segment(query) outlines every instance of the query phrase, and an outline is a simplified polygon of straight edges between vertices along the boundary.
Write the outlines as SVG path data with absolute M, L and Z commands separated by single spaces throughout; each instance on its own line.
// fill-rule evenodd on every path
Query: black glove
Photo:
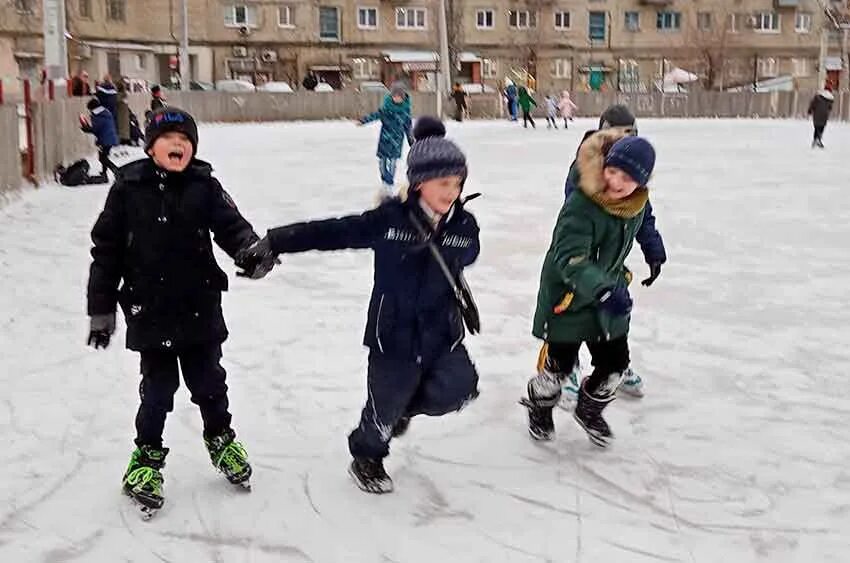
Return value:
M 271 250 L 267 236 L 238 251 L 234 259 L 237 267 L 242 269 L 237 272 L 237 276 L 253 279 L 260 279 L 266 276 L 272 269 L 276 263 L 280 263 Z
M 650 272 L 650 276 L 642 281 L 641 284 L 646 287 L 651 286 L 660 275 L 661 271 L 662 264 L 659 262 L 654 262 L 649 264 Z
M 625 316 L 631 313 L 633 302 L 626 287 L 619 287 L 604 291 L 599 298 L 599 305 L 602 310 L 613 316 Z
M 92 315 L 90 318 L 90 330 L 87 342 L 87 345 L 94 347 L 96 349 L 107 348 L 109 344 L 111 335 L 115 332 L 116 320 L 115 312 L 110 314 Z

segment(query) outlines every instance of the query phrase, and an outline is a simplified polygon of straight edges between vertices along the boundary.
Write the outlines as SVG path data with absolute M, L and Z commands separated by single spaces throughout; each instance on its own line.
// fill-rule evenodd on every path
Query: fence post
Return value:
M 53 79 L 48 80 L 48 100 L 52 102 L 53 101 L 55 100 L 55 83 Z
M 25 175 L 35 186 L 37 183 L 35 177 L 35 156 L 33 123 L 32 104 L 32 94 L 31 81 L 28 79 L 24 79 L 24 99 L 25 121 L 27 139 L 26 140 L 26 148 L 27 158 Z

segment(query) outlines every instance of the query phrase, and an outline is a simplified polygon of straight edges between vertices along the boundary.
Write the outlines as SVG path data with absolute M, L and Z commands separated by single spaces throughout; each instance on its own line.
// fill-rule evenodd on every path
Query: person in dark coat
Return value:
M 642 221 L 635 238 L 640 247 L 651 274 L 641 282 L 643 286 L 650 287 L 661 274 L 662 266 L 668 261 L 662 236 L 658 230 L 651 202 L 647 199 Z M 600 117 L 599 128 L 585 133 L 582 144 L 596 132 L 609 129 L 618 130 L 629 135 L 637 135 L 636 119 L 627 106 L 616 104 L 607 108 Z M 562 368 L 560 376 L 565 381 L 562 398 L 568 405 L 576 400 L 579 387 L 580 367 L 577 363 L 568 373 Z M 619 390 L 638 399 L 644 395 L 642 377 L 629 366 L 626 370 Z M 565 185 L 565 202 L 577 187 L 578 174 L 577 159 L 571 163 Z M 545 370 L 545 354 L 541 353 L 541 363 L 537 370 Z M 550 362 L 549 370 L 554 369 Z
M 104 183 L 108 182 L 107 169 L 116 174 L 118 168 L 110 159 L 111 150 L 119 144 L 119 139 L 115 124 L 115 120 L 109 110 L 102 106 L 98 98 L 92 98 L 87 105 L 89 116 L 82 115 L 80 119 L 82 131 L 94 135 L 101 166 L 100 176 L 90 178 L 89 183 Z
M 204 428 L 203 437 L 214 465 L 233 483 L 246 483 L 252 472 L 243 446 L 236 441 L 229 412 L 225 371 L 221 365 L 221 345 L 228 335 L 221 307 L 221 293 L 228 288 L 228 278 L 215 261 L 212 240 L 246 270 L 245 276 L 263 277 L 274 263 L 242 259 L 240 254 L 259 238 L 213 174 L 211 165 L 195 157 L 199 136 L 192 116 L 175 108 L 154 113 L 146 131 L 146 151 L 149 157 L 121 167 L 92 231 L 92 261 L 88 285 L 89 345 L 105 349 L 115 329 L 116 306 L 120 304 L 127 324 L 126 348 L 140 353 L 142 379 L 140 387 L 141 402 L 136 418 L 136 447 L 123 481 L 124 490 L 145 506 L 156 509 L 163 505 L 161 469 L 169 449 L 162 446 L 162 435 L 167 413 L 173 409 L 173 396 L 179 385 L 178 363 L 194 403 L 200 407 Z
M 154 85 L 151 89 L 151 94 L 150 111 L 155 112 L 164 108 L 167 106 L 164 96 L 163 96 L 161 87 L 158 85 Z
M 455 279 L 463 269 L 475 261 L 479 252 L 479 230 L 474 217 L 465 209 L 460 196 L 467 174 L 466 157 L 455 144 L 441 136 L 445 131 L 438 119 L 430 118 L 431 124 L 418 128 L 419 134 L 408 155 L 408 197 L 392 197 L 375 209 L 347 217 L 293 224 L 273 229 L 252 250 L 257 258 L 312 250 L 373 249 L 375 256 L 374 285 L 370 300 L 364 343 L 370 349 L 367 379 L 368 396 L 358 427 L 349 435 L 349 449 L 354 459 L 349 470 L 359 488 L 372 493 L 391 492 L 393 485 L 382 464 L 389 451 L 389 442 L 404 432 L 412 415 L 437 416 L 459 410 L 477 396 L 478 376 L 463 344 L 465 329 L 455 294 L 425 241 L 430 240 L 436 244 Z
M 306 90 L 310 91 L 314 91 L 317 86 L 318 86 L 319 82 L 318 78 L 315 73 L 311 71 L 305 77 L 302 83 L 302 85 Z
M 459 122 L 463 122 L 463 117 L 467 110 L 467 101 L 468 95 L 461 85 L 460 83 L 455 83 L 452 93 L 452 97 L 456 105 L 455 120 Z
M 412 123 L 412 106 L 410 97 L 400 83 L 394 83 L 391 89 L 390 94 L 386 96 L 380 109 L 360 119 L 357 124 L 363 125 L 376 121 L 381 121 L 381 127 L 378 146 L 376 154 L 378 158 L 382 186 L 378 196 L 379 200 L 393 196 L 397 162 L 401 157 L 405 140 L 412 145 L 411 127 Z
M 111 80 L 111 78 L 107 73 L 102 81 L 97 86 L 95 94 L 102 106 L 106 108 L 114 118 L 117 114 L 117 106 L 118 92 Z
M 831 112 L 834 100 L 833 94 L 829 90 L 825 89 L 817 94 L 811 101 L 808 110 L 808 114 L 812 116 L 814 129 L 814 133 L 812 147 L 824 148 L 822 137 Z
M 91 88 L 89 82 L 89 76 L 87 72 L 82 69 L 78 74 L 73 77 L 71 81 L 71 92 L 73 97 L 86 97 L 91 95 Z

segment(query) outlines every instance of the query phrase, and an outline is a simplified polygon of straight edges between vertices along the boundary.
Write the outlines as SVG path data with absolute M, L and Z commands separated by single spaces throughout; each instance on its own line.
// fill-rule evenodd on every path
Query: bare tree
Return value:
M 683 59 L 694 66 L 692 70 L 700 73 L 704 89 L 708 90 L 722 88 L 729 59 L 730 41 L 734 31 L 732 27 L 734 17 L 730 11 L 724 7 L 719 7 L 709 12 L 697 12 L 693 18 L 688 18 L 685 30 Z

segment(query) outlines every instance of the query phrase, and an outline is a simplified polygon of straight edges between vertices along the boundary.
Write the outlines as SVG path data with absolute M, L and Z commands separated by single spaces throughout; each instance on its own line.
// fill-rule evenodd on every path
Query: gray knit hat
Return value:
M 407 159 L 407 171 L 410 188 L 413 189 L 422 183 L 432 179 L 449 176 L 460 176 L 464 182 L 468 174 L 466 156 L 455 143 L 438 134 L 416 139 L 409 152 Z

